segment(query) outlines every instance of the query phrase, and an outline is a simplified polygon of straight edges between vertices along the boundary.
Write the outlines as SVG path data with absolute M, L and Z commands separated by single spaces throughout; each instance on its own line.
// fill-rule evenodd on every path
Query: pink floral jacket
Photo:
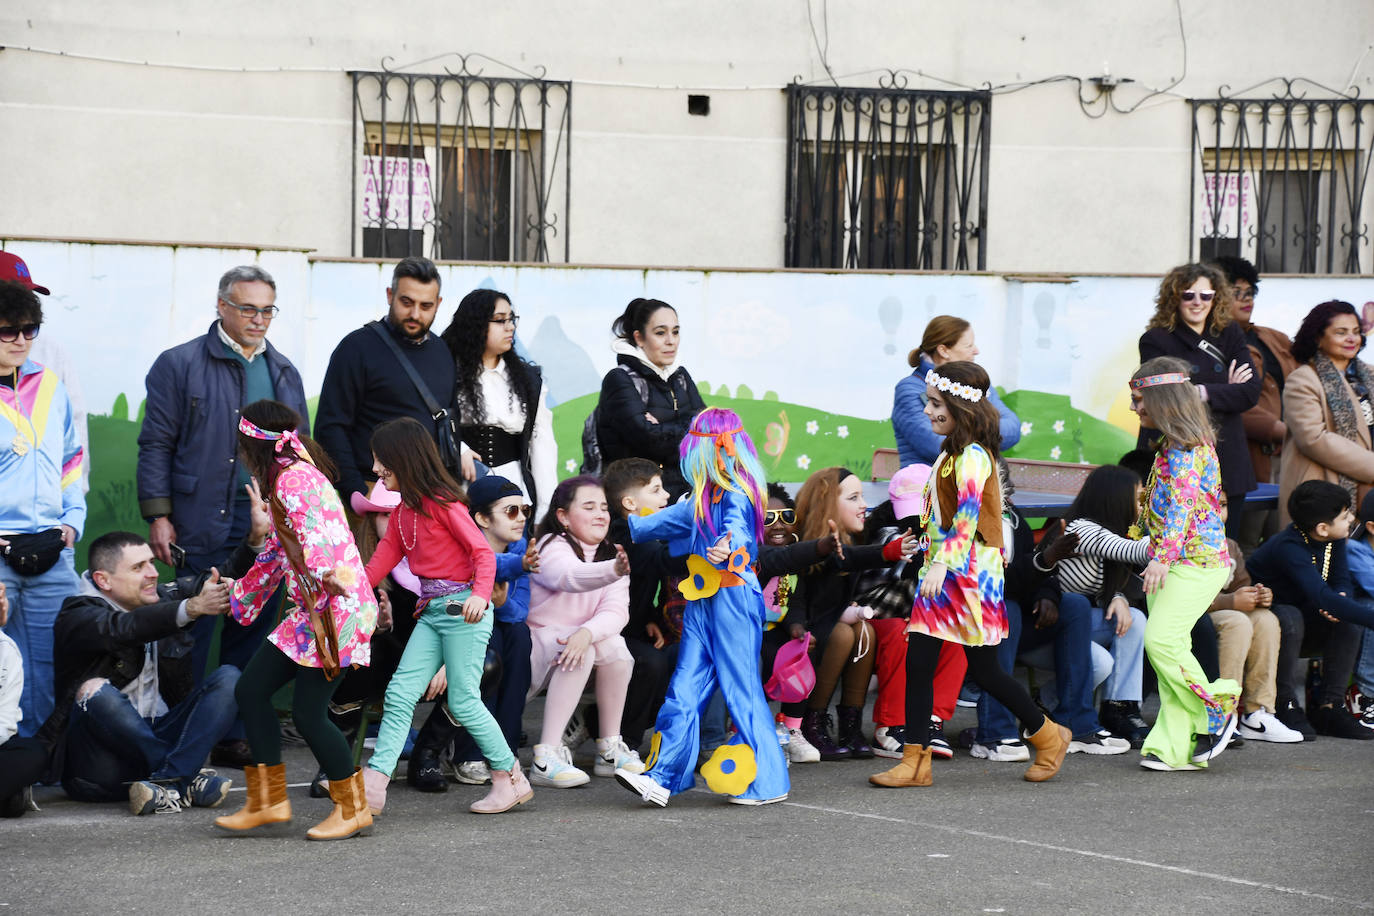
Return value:
M 272 532 L 250 571 L 234 583 L 231 593 L 231 615 L 246 627 L 258 616 L 285 574 L 294 609 L 267 638 L 296 663 L 308 667 L 321 667 L 299 578 L 304 573 L 318 580 L 327 571 L 337 569 L 348 592 L 335 598 L 318 588 L 320 608 L 328 604 L 337 629 L 340 667 L 365 666 L 370 663 L 370 639 L 377 622 L 378 608 L 336 490 L 316 467 L 298 460 L 281 471 L 276 482 L 276 493 L 287 511 L 287 523 L 299 539 L 308 569 L 302 571 L 291 568 L 276 532 Z

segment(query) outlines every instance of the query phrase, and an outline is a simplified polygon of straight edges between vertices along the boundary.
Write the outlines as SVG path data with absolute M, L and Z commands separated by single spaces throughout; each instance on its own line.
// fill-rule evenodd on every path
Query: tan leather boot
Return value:
M 284 765 L 269 766 L 260 764 L 244 768 L 246 795 L 245 805 L 234 813 L 216 818 L 215 823 L 217 827 L 236 832 L 244 832 L 269 825 L 289 822 L 293 816 L 287 794 L 285 770 Z
M 510 771 L 492 771 L 492 787 L 486 796 L 470 805 L 470 812 L 482 814 L 491 814 L 502 813 L 533 799 L 532 789 L 517 760 Z
M 1056 723 L 1046 716 L 1043 724 L 1037 732 L 1029 736 L 1028 740 L 1036 750 L 1034 761 L 1023 776 L 1025 780 L 1033 782 L 1045 781 L 1053 777 L 1060 769 L 1073 736 L 1068 729 Z
M 373 821 L 367 801 L 363 774 L 360 768 L 347 780 L 328 782 L 330 796 L 334 803 L 334 808 L 326 819 L 306 832 L 309 840 L 342 840 L 358 835 L 370 835 Z
M 869 782 L 875 786 L 886 787 L 920 787 L 932 785 L 931 749 L 920 745 L 904 744 L 902 761 L 889 770 L 869 777 Z

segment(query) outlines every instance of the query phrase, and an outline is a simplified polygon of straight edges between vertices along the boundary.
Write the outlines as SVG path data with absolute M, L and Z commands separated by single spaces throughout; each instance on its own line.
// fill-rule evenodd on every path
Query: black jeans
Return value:
M 49 757 L 46 747 L 35 738 L 27 738 L 16 735 L 0 745 L 0 810 L 4 802 L 38 780 L 46 769 Z

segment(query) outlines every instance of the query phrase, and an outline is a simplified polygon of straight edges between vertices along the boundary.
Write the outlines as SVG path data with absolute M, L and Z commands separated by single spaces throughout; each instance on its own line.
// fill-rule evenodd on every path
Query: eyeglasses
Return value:
M 503 318 L 494 318 L 490 319 L 490 323 L 517 328 L 519 319 L 516 314 L 513 313 L 508 316 Z
M 1238 301 L 1254 301 L 1256 293 L 1255 290 L 1251 288 L 1252 289 L 1236 289 L 1234 293 L 1234 298 Z
M 255 315 L 267 321 L 271 321 L 281 310 L 274 305 L 260 308 L 249 305 L 240 305 L 220 296 L 220 301 L 235 309 L 246 319 L 252 319 Z
M 765 522 L 765 527 L 770 527 L 780 521 L 785 524 L 791 525 L 795 523 L 795 510 L 791 508 L 787 508 L 779 510 L 765 510 L 764 516 Z
M 21 334 L 25 340 L 32 340 L 36 338 L 40 329 L 38 324 L 30 324 L 20 327 L 6 327 L 0 328 L 0 341 L 7 342 L 13 342 L 17 340 Z
M 1208 291 L 1204 292 L 1189 290 L 1185 290 L 1180 295 L 1181 302 L 1192 302 L 1195 298 L 1204 303 L 1210 303 L 1213 299 L 1215 295 L 1215 291 Z
M 529 517 L 533 509 L 532 505 L 527 504 L 523 505 L 511 505 L 507 506 L 501 511 L 508 519 L 513 520 L 522 517 Z

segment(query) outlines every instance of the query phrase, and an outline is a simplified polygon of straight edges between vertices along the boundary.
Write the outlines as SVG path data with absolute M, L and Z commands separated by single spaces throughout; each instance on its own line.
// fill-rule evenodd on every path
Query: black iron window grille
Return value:
M 787 267 L 902 269 L 985 269 L 991 93 L 908 90 L 900 73 L 881 79 L 879 89 L 793 84 L 787 87 L 789 137 L 787 171 L 785 263 Z
M 1295 81 L 1285 79 L 1272 98 L 1230 97 L 1219 91 L 1217 99 L 1193 100 L 1191 235 L 1199 258 L 1229 255 L 1249 258 L 1261 272 L 1308 273 L 1360 273 L 1370 270 L 1371 240 L 1365 218 L 1374 127 L 1374 100 L 1362 100 L 1326 90 L 1334 97 L 1309 98 L 1295 91 Z
M 352 254 L 386 258 L 422 255 L 437 259 L 541 262 L 569 258 L 571 82 L 546 80 L 542 75 L 490 76 L 468 70 L 468 56 L 460 55 L 461 67 L 441 74 L 413 74 L 388 70 L 352 72 L 353 114 Z

